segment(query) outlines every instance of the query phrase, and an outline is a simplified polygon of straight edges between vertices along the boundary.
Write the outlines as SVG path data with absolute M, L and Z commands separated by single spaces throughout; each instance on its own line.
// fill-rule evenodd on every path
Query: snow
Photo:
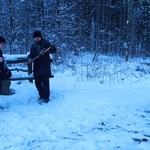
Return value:
M 9 60 L 13 60 L 22 59 L 26 59 L 28 57 L 29 53 L 25 54 L 20 54 L 16 55 L 18 54 L 14 55 L 4 54 L 4 57 L 6 61 Z
M 43 105 L 39 105 L 36 100 L 38 99 L 38 94 L 34 84 L 27 81 L 11 81 L 11 88 L 15 89 L 16 94 L 9 96 L 0 95 L 0 106 L 4 106 L 6 109 L 0 109 L 0 150 L 10 149 L 11 150 L 148 150 L 150 146 L 150 100 L 149 96 L 150 82 L 150 78 L 149 73 L 141 77 L 141 72 L 139 72 L 133 77 L 126 78 L 124 74 L 125 81 L 123 82 L 118 81 L 114 83 L 107 78 L 108 82 L 102 82 L 96 79 L 92 80 L 89 79 L 83 80 L 83 77 L 79 79 L 79 75 L 72 75 L 69 69 L 62 73 L 56 72 L 54 78 L 50 79 L 51 90 L 50 102 Z M 131 69 L 135 68 L 133 62 Z M 112 69 L 110 66 L 109 68 L 112 72 L 113 64 L 112 65 Z M 78 68 L 77 72 L 82 68 Z

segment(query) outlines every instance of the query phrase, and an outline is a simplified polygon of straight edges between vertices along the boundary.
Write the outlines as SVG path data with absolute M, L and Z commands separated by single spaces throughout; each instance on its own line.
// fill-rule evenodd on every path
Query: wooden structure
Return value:
M 12 72 L 12 77 L 9 79 L 7 79 L 11 81 L 24 80 L 30 80 L 28 81 L 32 82 L 34 78 L 32 72 L 32 63 L 31 65 L 27 65 L 28 58 L 28 54 L 21 54 L 17 55 L 4 55 L 5 59 L 5 60 L 7 63 L 8 67 Z M 19 69 L 16 68 L 12 69 L 9 67 L 13 64 L 18 64 L 20 63 L 26 63 L 28 69 L 27 70 Z M 25 76 L 20 76 L 22 77 L 18 76 L 19 77 L 13 76 L 13 71 L 15 70 L 20 71 L 27 72 L 27 75 Z M 51 74 L 50 78 L 51 78 L 55 77 Z M 50 62 L 51 63 L 53 61 L 51 57 Z

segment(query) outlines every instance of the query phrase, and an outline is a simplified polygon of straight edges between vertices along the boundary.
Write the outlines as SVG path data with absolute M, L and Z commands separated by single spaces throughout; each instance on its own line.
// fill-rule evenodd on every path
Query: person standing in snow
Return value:
M 39 56 L 36 60 L 33 61 L 33 74 L 35 81 L 35 85 L 37 89 L 39 94 L 39 98 L 38 101 L 40 104 L 43 103 L 48 103 L 50 99 L 49 100 L 50 94 L 50 88 L 49 77 L 51 76 L 50 61 L 50 53 L 55 53 L 56 51 L 56 50 L 55 46 L 51 45 L 49 41 L 43 38 L 41 32 L 37 30 L 33 33 L 34 42 L 31 46 L 30 53 L 28 57 L 28 64 L 31 64 L 33 59 Z M 43 50 L 47 50 L 46 52 Z
M 4 49 L 6 42 L 5 38 L 2 36 L 0 36 L 0 94 L 4 95 L 8 95 L 15 94 L 11 92 L 9 88 L 11 83 L 9 80 L 5 80 L 8 79 L 12 76 L 10 75 L 12 75 L 10 70 L 8 69 L 4 59 L 2 50 Z
M 6 41 L 1 35 L 0 38 L 0 93 L 2 89 L 2 73 L 4 69 L 4 59 L 2 50 L 4 47 L 6 43 Z

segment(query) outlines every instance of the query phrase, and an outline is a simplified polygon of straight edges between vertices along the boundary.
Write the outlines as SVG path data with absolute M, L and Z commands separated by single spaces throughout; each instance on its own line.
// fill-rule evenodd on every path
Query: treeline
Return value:
M 95 53 L 95 56 L 93 60 L 95 60 L 99 54 L 120 55 L 126 57 L 126 60 L 128 60 L 128 56 L 141 56 L 145 57 L 150 55 L 150 0 L 0 0 L 0 34 L 4 36 L 7 40 L 7 53 L 14 54 L 22 53 L 26 53 L 30 49 L 30 45 L 33 39 L 32 35 L 34 30 L 38 29 L 42 31 L 44 37 L 46 37 L 52 43 L 56 45 L 58 50 L 57 55 L 64 57 L 65 53 L 71 51 L 75 51 L 76 55 L 80 50 L 88 52 L 91 51 Z

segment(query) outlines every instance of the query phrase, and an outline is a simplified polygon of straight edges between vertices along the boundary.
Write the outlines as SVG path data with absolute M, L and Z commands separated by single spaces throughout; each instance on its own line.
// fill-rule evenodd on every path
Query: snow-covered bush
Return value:
M 150 61 L 150 59 L 146 59 L 138 58 L 130 59 L 130 61 L 126 62 L 123 58 L 116 56 L 111 56 L 99 55 L 97 61 L 92 62 L 94 55 L 95 54 L 91 53 L 80 52 L 80 56 L 74 56 L 73 53 L 70 53 L 69 56 L 66 56 L 66 62 L 62 64 L 54 67 L 54 72 L 61 72 L 63 76 L 64 72 L 69 72 L 69 75 L 73 75 L 76 76 L 77 80 L 80 81 L 99 81 L 102 85 L 103 83 L 114 84 L 124 84 L 124 83 L 129 77 L 131 82 L 140 80 L 142 78 L 146 78 L 146 77 L 150 72 L 150 68 L 148 65 Z

